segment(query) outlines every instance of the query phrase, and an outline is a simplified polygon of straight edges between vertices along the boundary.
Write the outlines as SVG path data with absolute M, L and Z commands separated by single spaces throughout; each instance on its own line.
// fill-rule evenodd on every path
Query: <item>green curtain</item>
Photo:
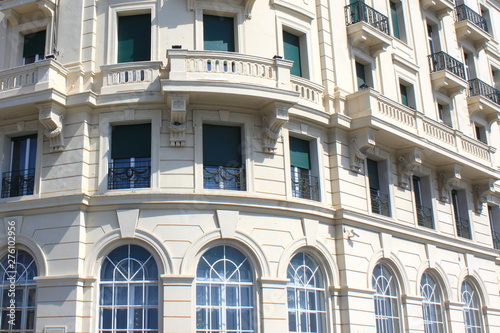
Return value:
M 290 137 L 290 160 L 291 166 L 298 167 L 304 169 L 310 170 L 310 145 L 309 141 L 298 139 L 299 138 Z
M 291 74 L 297 76 L 302 76 L 301 66 L 300 47 L 300 41 L 299 37 L 283 30 L 284 55 L 285 59 L 290 60 L 294 62 L 291 70 Z
M 241 140 L 241 128 L 233 126 L 224 126 L 204 124 L 203 127 L 203 162 L 205 166 L 217 166 L 238 167 L 242 167 Z
M 142 15 L 120 16 L 118 18 L 118 63 L 141 61 L 147 61 L 151 60 L 151 14 L 140 14 Z
M 234 19 L 231 17 L 218 16 L 210 15 L 203 15 L 204 43 L 204 49 L 207 50 L 235 52 L 234 31 Z
M 111 146 L 111 159 L 132 158 L 138 158 L 151 157 L 151 124 L 139 124 L 137 125 L 130 125 L 114 126 L 112 127 Z

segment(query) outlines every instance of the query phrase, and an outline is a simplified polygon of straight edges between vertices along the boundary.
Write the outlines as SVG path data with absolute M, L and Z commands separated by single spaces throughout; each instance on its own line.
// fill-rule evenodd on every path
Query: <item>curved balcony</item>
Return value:
M 123 63 L 101 66 L 102 82 L 101 94 L 109 94 L 121 92 L 146 90 L 147 91 L 160 91 L 160 72 L 162 65 L 162 61 L 146 61 L 142 62 L 137 62 Z
M 500 115 L 500 91 L 481 80 L 476 78 L 468 81 L 469 88 L 467 96 L 468 108 L 471 115 L 477 112 L 484 114 L 485 118 L 489 122 L 499 119 Z
M 459 39 L 467 39 L 471 41 L 477 48 L 481 48 L 491 39 L 491 35 L 488 32 L 487 22 L 485 18 L 481 15 L 477 13 L 467 6 L 465 5 L 460 5 L 455 8 L 455 14 L 456 20 L 455 27 L 457 35 Z
M 244 106 L 252 105 L 257 108 L 264 107 L 272 101 L 280 101 L 323 110 L 323 87 L 307 79 L 293 76 L 289 73 L 293 62 L 276 57 L 272 59 L 230 52 L 208 51 L 191 51 L 179 49 L 171 49 L 167 51 L 168 61 L 168 78 L 161 81 L 163 92 L 183 92 L 190 93 L 190 102 L 198 100 L 208 103 L 217 103 L 223 94 L 225 101 Z
M 422 113 L 392 100 L 372 89 L 366 89 L 347 96 L 346 107 L 346 113 L 351 119 L 351 129 L 355 130 L 369 127 L 378 130 L 375 135 L 376 142 L 386 146 L 399 150 L 407 148 L 416 147 L 424 150 L 424 154 L 432 157 L 432 162 L 437 165 L 447 165 L 457 163 L 463 165 L 462 174 L 472 179 L 478 179 L 488 177 L 495 177 L 494 153 L 496 149 L 481 142 L 426 116 Z

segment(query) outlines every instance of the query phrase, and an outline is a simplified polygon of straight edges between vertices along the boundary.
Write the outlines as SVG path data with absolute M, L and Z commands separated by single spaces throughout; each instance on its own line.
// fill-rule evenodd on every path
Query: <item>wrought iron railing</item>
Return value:
M 428 56 L 429 60 L 430 68 L 431 72 L 435 72 L 443 70 L 447 70 L 465 80 L 466 79 L 465 74 L 465 68 L 463 63 L 444 52 L 440 51 L 432 54 Z
M 318 177 L 309 175 L 310 170 L 296 170 L 292 169 L 292 193 L 293 197 L 295 197 L 312 200 L 319 201 L 319 194 Z
M 500 232 L 498 232 L 492 231 L 493 242 L 494 248 L 500 250 Z
M 457 235 L 464 238 L 471 239 L 471 233 L 469 219 L 465 218 L 461 218 L 457 217 L 458 218 L 455 218 L 456 223 Z
M 108 190 L 118 189 L 143 188 L 150 188 L 151 170 L 151 163 L 150 159 L 142 159 L 139 161 L 114 161 L 109 164 L 108 175 Z
M 378 190 L 376 189 L 370 188 L 372 213 L 374 213 L 382 215 L 389 217 L 391 216 L 390 207 L 390 203 L 388 194 L 382 193 Z
M 388 17 L 377 11 L 371 7 L 360 1 L 344 6 L 346 26 L 348 26 L 360 22 L 365 22 L 384 33 L 389 35 L 389 28 Z
M 35 169 L 28 169 L 24 170 L 20 170 L 8 172 L 3 173 L 2 182 L 2 198 L 14 197 L 19 196 L 28 195 L 32 195 L 34 190 Z
M 500 105 L 500 90 L 493 87 L 481 80 L 476 78 L 476 79 L 469 80 L 469 97 L 478 96 L 482 96 L 494 102 L 495 103 Z
M 418 223 L 419 226 L 422 226 L 428 228 L 434 229 L 433 212 L 431 208 L 419 205 L 417 205 L 416 208 Z
M 481 15 L 476 12 L 469 7 L 465 5 L 460 5 L 455 8 L 456 17 L 456 21 L 458 22 L 463 20 L 467 20 L 486 32 L 488 32 L 487 22 L 485 18 Z
M 204 166 L 204 189 L 210 189 L 233 190 L 242 191 L 246 189 L 245 182 L 245 175 L 243 167 L 237 167 L 211 166 Z

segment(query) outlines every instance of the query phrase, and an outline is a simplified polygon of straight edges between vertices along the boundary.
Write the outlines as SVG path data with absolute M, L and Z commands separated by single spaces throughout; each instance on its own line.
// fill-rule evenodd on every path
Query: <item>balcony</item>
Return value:
M 128 161 L 114 161 L 109 164 L 108 175 L 108 189 L 110 190 L 121 189 L 150 188 L 151 170 L 151 162 L 150 158 L 142 158 L 134 161 L 126 160 Z
M 370 192 L 371 202 L 372 213 L 373 213 L 389 217 L 391 216 L 390 206 L 390 202 L 388 194 L 382 193 L 378 190 L 376 189 L 370 188 Z
M 434 229 L 433 213 L 432 209 L 424 206 L 418 205 L 417 204 L 416 209 L 418 225 L 424 227 L 432 229 Z
M 33 195 L 34 189 L 35 169 L 26 169 L 28 170 L 23 170 L 8 172 L 3 173 L 2 182 L 2 192 L 1 197 L 4 198 L 14 197 L 26 195 Z
M 483 48 L 485 45 L 491 38 L 490 34 L 488 32 L 487 22 L 485 18 L 481 15 L 477 13 L 467 6 L 465 5 L 460 5 L 455 8 L 456 19 L 455 26 L 456 32 L 459 39 L 468 39 L 479 49 Z
M 464 238 L 471 239 L 471 235 L 469 219 L 465 218 L 461 218 L 457 217 L 455 220 L 456 224 L 457 236 Z
M 419 0 L 422 4 L 424 9 L 435 12 L 437 17 L 442 17 L 442 16 L 450 14 L 453 10 L 454 8 L 454 4 L 453 0 Z
M 301 105 L 323 111 L 323 87 L 305 78 L 293 76 L 289 73 L 293 62 L 276 57 L 272 59 L 231 52 L 209 51 L 191 51 L 179 49 L 171 49 L 167 51 L 168 61 L 168 79 L 161 80 L 163 92 L 183 92 L 190 93 L 190 102 L 203 101 L 203 103 L 219 103 L 222 94 L 226 101 L 245 106 L 252 105 L 257 108 L 263 108 L 271 102 L 278 101 Z
M 45 59 L 31 64 L 0 71 L 0 99 L 15 97 L 21 98 L 20 95 L 52 89 L 60 92 L 66 95 L 66 80 L 68 72 L 64 67 L 55 60 L 51 59 Z M 44 98 L 39 95 L 38 98 Z
M 477 79 L 469 80 L 468 83 L 469 87 L 467 96 L 468 108 L 471 115 L 476 112 L 480 112 L 484 115 L 488 122 L 498 119 L 500 115 L 500 90 L 497 89 L 489 85 L 481 80 L 476 78 Z
M 426 156 L 432 156 L 432 164 L 439 165 L 460 164 L 464 166 L 462 170 L 462 176 L 473 179 L 496 177 L 495 167 L 493 163 L 494 159 L 495 148 L 487 145 L 426 116 L 422 113 L 392 100 L 372 89 L 367 89 L 348 95 L 346 99 L 346 115 L 351 117 L 351 130 L 370 128 L 377 130 L 376 137 L 376 142 L 391 148 L 399 150 L 414 147 L 423 149 Z
M 102 82 L 101 94 L 111 94 L 120 92 L 141 91 L 161 91 L 160 80 L 160 73 L 162 62 L 160 61 L 147 61 L 141 62 L 123 63 L 101 66 Z
M 389 22 L 388 17 L 382 14 L 371 7 L 360 1 L 344 6 L 345 20 L 347 28 L 347 34 L 354 46 L 359 46 L 366 47 L 371 55 L 375 55 L 384 50 L 390 45 L 392 39 L 389 35 Z
M 463 63 L 452 57 L 443 51 L 428 55 L 431 75 L 431 79 L 434 89 L 439 90 L 452 97 L 459 93 L 467 87 L 465 72 L 465 68 Z
M 310 170 L 299 169 L 294 167 L 292 169 L 292 193 L 293 197 L 319 201 L 319 193 L 318 178 L 309 174 Z
M 235 191 L 243 191 L 246 189 L 245 182 L 245 175 L 243 167 L 235 167 L 213 166 L 203 166 L 204 176 L 204 188 L 207 189 L 232 190 Z

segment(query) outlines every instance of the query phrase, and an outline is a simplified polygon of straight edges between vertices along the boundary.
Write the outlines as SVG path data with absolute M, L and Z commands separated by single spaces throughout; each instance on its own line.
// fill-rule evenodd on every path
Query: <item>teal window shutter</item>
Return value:
M 302 76 L 300 50 L 300 38 L 297 36 L 287 32 L 283 31 L 284 55 L 285 59 L 290 60 L 294 62 L 291 70 L 291 74 L 297 76 Z
M 378 167 L 378 162 L 370 159 L 367 159 L 367 165 L 369 182 L 370 188 L 376 190 L 380 190 L 379 172 Z
M 130 125 L 114 126 L 112 127 L 111 146 L 111 159 L 134 158 L 143 158 L 151 157 L 151 124 L 139 124 L 137 125 Z
M 358 62 L 356 62 L 356 68 L 357 82 L 357 86 L 358 88 L 362 86 L 362 85 L 366 83 L 365 68 L 365 66 Z
M 118 63 L 141 61 L 147 61 L 151 60 L 151 14 L 140 14 L 142 15 L 120 16 L 118 18 Z
M 296 167 L 304 169 L 309 170 L 311 169 L 310 164 L 310 145 L 309 141 L 298 139 L 299 138 L 290 137 L 290 163 L 292 167 Z
M 404 85 L 400 84 L 401 102 L 404 105 L 409 106 L 409 102 L 408 98 L 407 87 Z
M 45 55 L 45 51 L 46 29 L 41 31 L 24 35 L 23 58 L 27 58 L 32 57 L 38 55 Z
M 204 124 L 203 127 L 203 162 L 205 166 L 242 167 L 241 141 L 241 128 L 233 126 L 224 126 Z
M 391 14 L 392 24 L 393 32 L 393 36 L 399 39 L 401 38 L 400 33 L 399 23 L 398 18 L 398 12 L 397 4 L 392 1 L 390 2 Z
M 211 15 L 203 15 L 204 43 L 204 49 L 209 50 L 218 51 L 235 52 L 234 24 L 234 20 L 232 17 L 228 17 Z

